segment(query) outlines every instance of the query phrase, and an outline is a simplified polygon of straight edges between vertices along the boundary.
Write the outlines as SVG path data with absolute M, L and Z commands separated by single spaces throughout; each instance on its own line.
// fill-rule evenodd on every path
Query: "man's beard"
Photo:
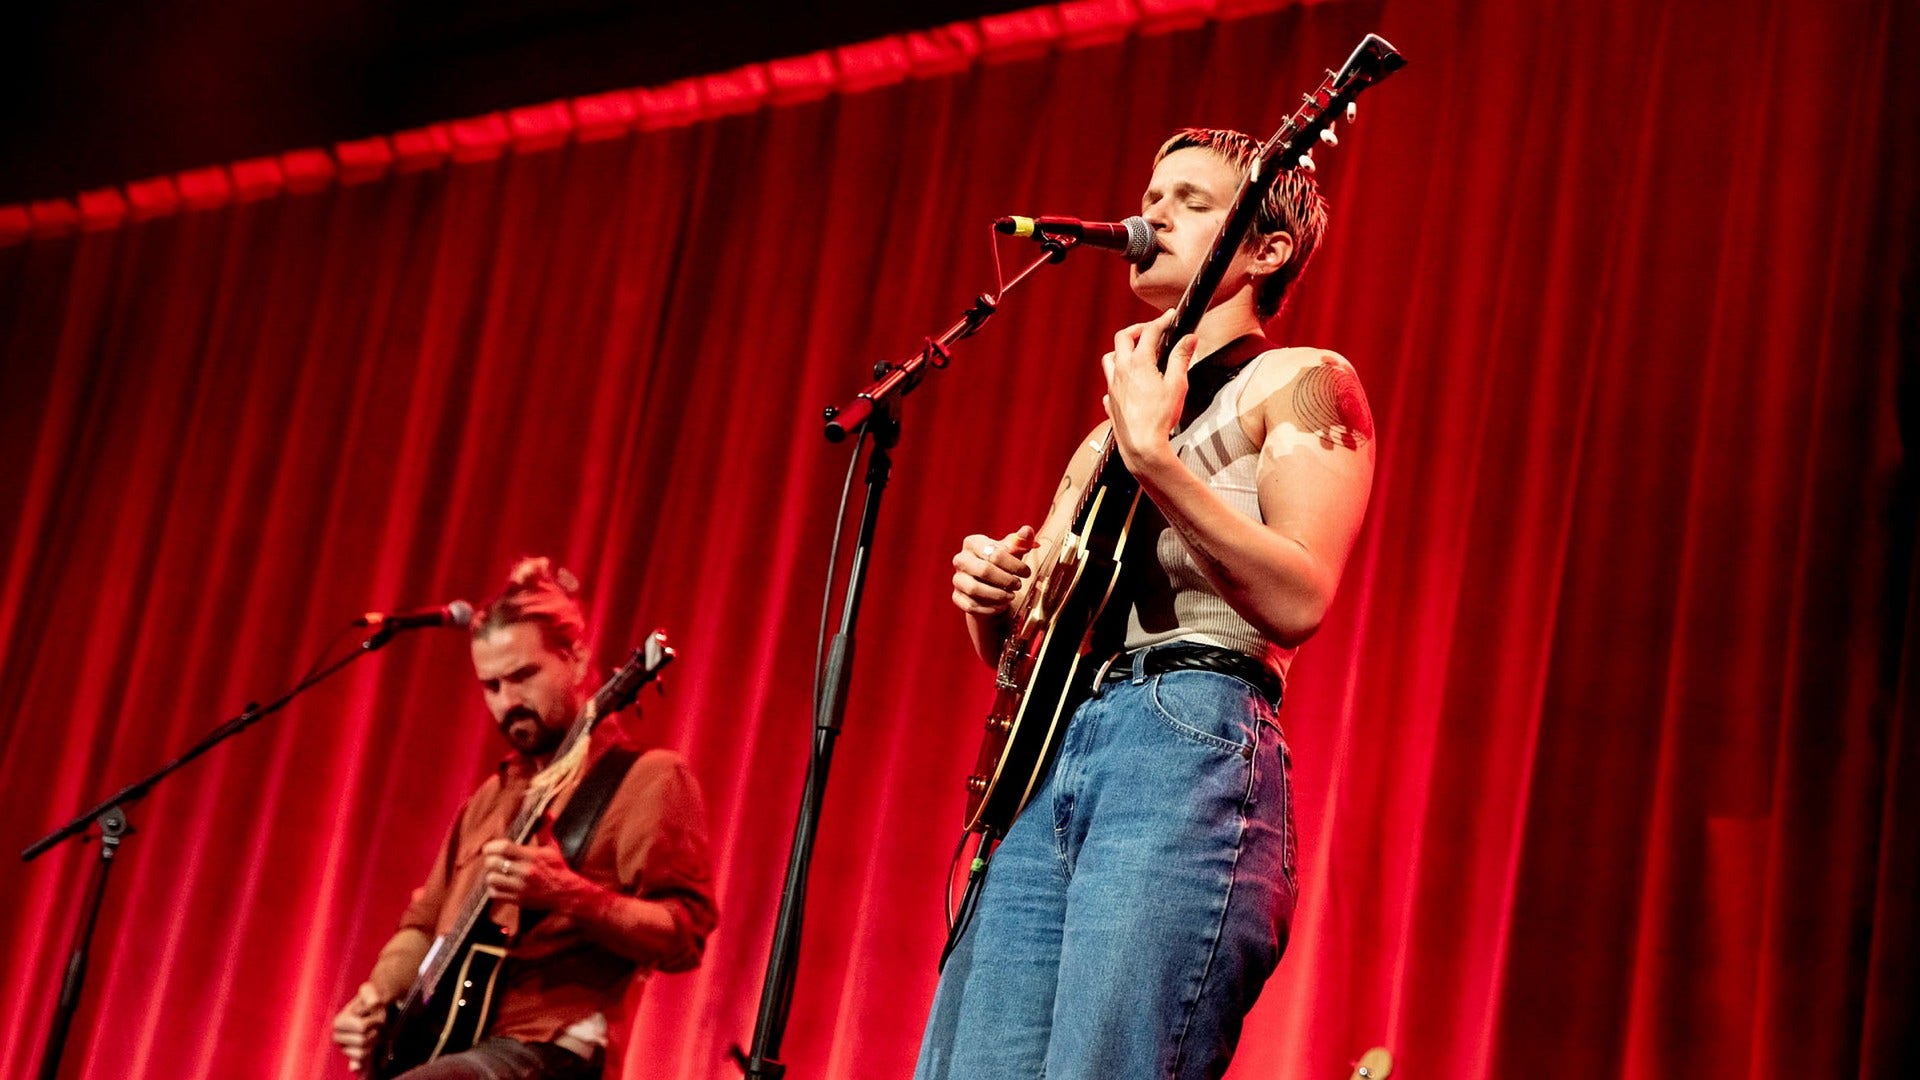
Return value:
M 540 757 L 548 755 L 558 747 L 564 736 L 564 732 L 550 728 L 541 722 L 540 717 L 530 709 L 517 707 L 504 716 L 499 723 L 502 734 L 517 751 L 529 757 Z M 527 724 L 520 727 L 520 734 L 516 734 L 516 722 L 526 720 Z

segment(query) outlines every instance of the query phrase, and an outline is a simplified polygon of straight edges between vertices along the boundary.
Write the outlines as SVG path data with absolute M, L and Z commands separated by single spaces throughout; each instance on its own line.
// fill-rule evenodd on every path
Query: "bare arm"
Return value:
M 684 952 L 685 929 L 676 918 L 674 906 L 664 902 L 621 894 L 589 884 L 586 889 L 555 907 L 556 911 L 574 918 L 591 941 L 618 955 L 649 966 L 662 966 L 662 960 Z
M 376 990 L 382 1004 L 398 999 L 412 984 L 431 945 L 431 937 L 424 931 L 415 927 L 402 927 L 382 948 L 368 981 Z
M 397 932 L 382 949 L 372 973 L 333 1020 L 332 1037 L 347 1060 L 351 1071 L 361 1071 L 384 1026 L 386 1005 L 396 999 L 409 987 L 430 945 L 428 934 L 416 928 L 406 927 Z
M 1257 474 L 1258 496 L 1264 522 L 1237 513 L 1176 457 L 1167 436 L 1185 393 L 1185 367 L 1193 351 L 1189 341 L 1176 349 L 1164 375 L 1153 364 L 1164 319 L 1121 332 L 1109 364 L 1109 410 L 1114 413 L 1120 451 L 1144 490 L 1187 545 L 1204 575 L 1229 605 L 1272 642 L 1291 648 L 1316 631 L 1333 597 L 1366 508 L 1374 461 L 1373 426 L 1357 376 L 1331 353 L 1291 357 L 1260 372 L 1246 392 L 1253 404 L 1244 417 L 1264 428 Z

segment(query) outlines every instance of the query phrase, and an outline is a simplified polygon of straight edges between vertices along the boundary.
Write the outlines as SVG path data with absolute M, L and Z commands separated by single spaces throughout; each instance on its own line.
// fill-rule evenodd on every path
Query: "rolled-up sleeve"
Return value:
M 616 834 L 617 862 L 624 892 L 668 906 L 677 932 L 651 966 L 663 972 L 686 971 L 698 966 L 718 916 L 710 862 L 704 804 L 698 783 L 683 757 L 670 751 L 656 750 L 643 755 L 632 768 L 605 820 Z

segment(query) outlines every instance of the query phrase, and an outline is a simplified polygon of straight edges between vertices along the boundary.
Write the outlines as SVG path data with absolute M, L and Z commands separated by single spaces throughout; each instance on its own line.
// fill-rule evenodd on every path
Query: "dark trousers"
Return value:
M 510 1038 L 497 1037 L 484 1040 L 467 1051 L 438 1058 L 403 1074 L 396 1080 L 596 1080 L 602 1074 L 599 1065 L 553 1043 L 526 1043 Z

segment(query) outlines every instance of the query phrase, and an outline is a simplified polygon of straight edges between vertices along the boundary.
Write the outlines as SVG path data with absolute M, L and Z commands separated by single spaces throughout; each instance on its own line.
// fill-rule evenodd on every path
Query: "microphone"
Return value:
M 399 630 L 432 627 L 466 628 L 471 623 L 474 613 L 472 605 L 464 600 L 456 599 L 442 606 L 387 613 L 369 612 L 355 619 L 353 625 L 383 629 Z
M 1142 217 L 1135 215 L 1118 223 L 1085 221 L 1065 216 L 1044 216 L 1035 218 L 1012 216 L 998 218 L 993 225 L 998 232 L 1015 236 L 1039 238 L 1045 236 L 1073 239 L 1084 245 L 1119 252 L 1130 262 L 1141 263 L 1156 250 L 1153 227 Z

